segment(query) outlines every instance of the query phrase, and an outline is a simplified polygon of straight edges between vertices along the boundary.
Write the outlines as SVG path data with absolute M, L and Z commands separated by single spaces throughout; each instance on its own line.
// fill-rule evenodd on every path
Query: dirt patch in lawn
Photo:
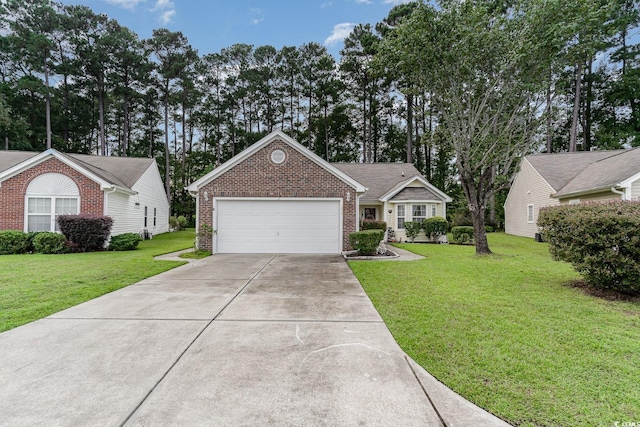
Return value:
M 568 286 L 580 289 L 583 292 L 588 295 L 603 299 L 610 301 L 623 301 L 627 302 L 640 303 L 640 293 L 632 294 L 628 294 L 613 290 L 596 288 L 581 280 L 576 280 L 567 283 Z

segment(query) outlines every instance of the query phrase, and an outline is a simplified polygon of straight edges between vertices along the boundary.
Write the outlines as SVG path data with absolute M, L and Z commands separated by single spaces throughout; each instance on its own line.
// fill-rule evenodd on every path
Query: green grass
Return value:
M 196 250 L 194 251 L 186 252 L 182 254 L 179 255 L 180 258 L 189 259 L 201 259 L 207 257 L 211 255 L 211 251 L 200 250 Z
M 489 243 L 496 256 L 475 256 L 473 247 L 454 245 L 431 245 L 409 244 L 397 245 L 426 257 L 422 260 L 406 262 L 350 262 L 351 267 L 400 345 L 410 356 L 441 381 L 471 401 L 513 424 L 525 426 L 613 425 L 617 422 L 640 422 L 640 303 L 614 302 L 593 297 L 565 284 L 579 277 L 568 264 L 551 260 L 547 245 L 503 234 L 489 234 Z
M 196 233 L 192 230 L 161 234 L 150 240 L 140 242 L 137 250 L 120 252 L 100 252 L 77 254 L 51 255 L 0 255 L 0 332 L 16 327 L 137 282 L 143 279 L 171 269 L 184 263 L 172 261 L 155 261 L 152 257 L 192 247 Z

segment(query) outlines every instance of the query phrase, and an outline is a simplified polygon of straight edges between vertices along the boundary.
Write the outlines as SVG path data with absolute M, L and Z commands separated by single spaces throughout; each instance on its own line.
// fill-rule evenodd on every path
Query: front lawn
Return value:
M 102 252 L 56 255 L 0 255 L 0 332 L 25 324 L 123 287 L 183 264 L 175 261 L 154 261 L 154 256 L 173 252 L 193 246 L 195 235 L 193 230 L 161 234 L 148 241 L 141 241 L 137 250 L 121 252 Z
M 568 264 L 551 260 L 547 245 L 528 239 L 499 234 L 489 234 L 489 243 L 496 256 L 475 256 L 473 246 L 404 244 L 398 246 L 425 256 L 424 260 L 401 262 L 366 262 L 350 261 L 350 265 L 398 342 L 405 352 L 441 381 L 471 401 L 515 425 L 531 426 L 584 425 L 613 425 L 640 421 L 640 303 L 606 301 L 584 294 L 581 290 L 565 285 L 579 277 Z

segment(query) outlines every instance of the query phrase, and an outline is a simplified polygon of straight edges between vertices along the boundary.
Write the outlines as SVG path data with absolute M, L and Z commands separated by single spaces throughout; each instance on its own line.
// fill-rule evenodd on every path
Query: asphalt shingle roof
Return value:
M 439 200 L 440 198 L 427 188 L 421 187 L 407 187 L 402 190 L 390 200 L 397 201 L 404 201 L 427 200 Z
M 368 189 L 360 199 L 363 202 L 378 202 L 380 198 L 400 184 L 415 176 L 423 177 L 418 170 L 411 164 L 403 163 L 332 163 L 330 164 L 357 181 Z
M 531 164 L 552 187 L 556 192 L 555 196 L 560 197 L 572 194 L 600 190 L 616 186 L 623 181 L 640 172 L 640 148 L 620 150 L 579 152 L 530 155 L 526 158 Z
M 96 156 L 76 154 L 71 154 L 59 153 L 80 167 L 87 170 L 108 183 L 127 189 L 131 188 L 154 161 L 153 159 L 145 158 L 118 157 L 108 156 Z M 39 154 L 35 152 L 11 151 L 0 151 L 0 172 L 7 170 Z

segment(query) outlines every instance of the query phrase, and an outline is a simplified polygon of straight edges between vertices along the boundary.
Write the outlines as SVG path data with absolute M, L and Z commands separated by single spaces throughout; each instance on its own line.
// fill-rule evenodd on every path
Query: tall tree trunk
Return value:
M 324 128 L 325 150 L 325 159 L 328 163 L 330 161 L 329 156 L 329 136 L 327 118 L 328 114 L 327 111 L 328 107 L 327 103 L 325 103 L 324 108 Z
M 9 151 L 9 139 L 8 135 L 5 135 L 5 141 L 4 139 L 5 145 L 5 150 Z
M 574 101 L 572 122 L 570 131 L 569 152 L 573 152 L 577 151 L 577 128 L 579 116 L 581 91 L 582 80 L 583 66 L 582 62 L 579 62 L 576 68 L 575 83 L 575 97 Z
M 121 155 L 126 158 L 128 154 L 129 136 L 129 102 L 128 93 L 125 91 L 123 102 L 124 103 L 123 108 L 123 130 L 122 147 L 122 151 Z
M 98 88 L 99 118 L 99 134 L 101 154 L 102 156 L 106 156 L 106 137 L 105 132 L 104 109 L 104 93 L 102 84 L 100 84 Z
M 168 112 L 169 108 L 168 101 L 169 91 L 168 82 L 165 88 L 164 113 L 165 142 L 165 189 L 169 205 L 171 205 L 170 177 L 169 140 L 169 125 L 168 118 L 169 114 Z
M 412 155 L 413 149 L 413 95 L 410 93 L 406 95 L 407 107 L 407 116 L 406 121 L 407 125 L 406 136 L 406 162 L 412 165 L 413 161 Z
M 52 148 L 51 115 L 51 100 L 49 82 L 49 72 L 47 62 L 47 56 L 45 53 L 44 58 L 44 71 L 46 90 L 45 96 L 46 110 L 46 139 L 47 137 L 46 148 L 48 149 Z
M 546 122 L 546 153 L 552 153 L 553 149 L 552 145 L 553 139 L 553 132 L 552 125 L 553 127 L 552 112 L 552 84 L 550 78 L 549 85 L 547 88 L 546 95 L 546 115 L 547 113 Z
M 460 173 L 461 183 L 468 205 L 472 217 L 474 232 L 476 251 L 477 255 L 491 254 L 486 236 L 485 223 L 486 201 L 480 194 L 485 193 L 490 186 L 491 170 L 489 169 L 483 172 L 477 185 L 472 174 L 463 170 L 459 162 L 458 167 Z
M 591 127 L 592 119 L 592 95 L 593 87 L 592 70 L 593 60 L 590 56 L 587 69 L 589 78 L 587 79 L 587 83 L 585 101 L 584 123 L 583 132 L 583 138 L 584 142 L 583 146 L 585 151 L 590 151 L 592 143 Z
M 489 221 L 492 226 L 496 227 L 496 219 L 497 215 L 496 212 L 496 197 L 495 193 L 492 193 L 489 202 Z M 496 177 L 496 167 L 495 165 L 491 167 L 491 179 L 492 183 L 495 183 Z

